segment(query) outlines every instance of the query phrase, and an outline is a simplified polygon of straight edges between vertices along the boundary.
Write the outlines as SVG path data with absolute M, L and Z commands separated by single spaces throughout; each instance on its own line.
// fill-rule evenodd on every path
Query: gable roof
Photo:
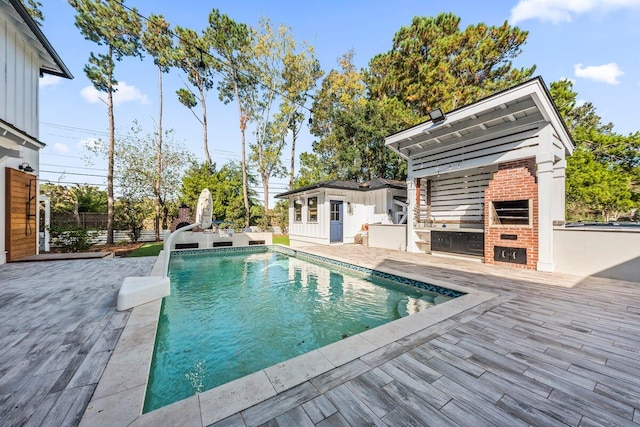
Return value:
M 28 12 L 20 0 L 0 0 L 0 8 L 28 38 L 31 43 L 38 52 L 41 64 L 40 69 L 40 73 L 48 74 L 70 79 L 74 77 L 47 39 L 38 25 Z
M 369 181 L 361 182 L 335 179 L 318 183 L 281 193 L 275 196 L 275 198 L 285 198 L 292 195 L 305 192 L 313 189 L 326 188 L 346 190 L 359 191 L 364 192 L 387 188 L 406 189 L 406 182 L 394 180 L 388 180 L 380 178 L 376 178 Z
M 544 82 L 539 76 L 446 113 L 446 119 L 437 123 L 427 121 L 385 137 L 385 145 L 406 159 L 427 151 L 436 144 L 452 144 L 481 135 L 488 135 L 507 126 L 514 130 L 520 126 L 543 122 L 550 124 L 567 154 L 572 154 L 574 147 L 574 142 Z

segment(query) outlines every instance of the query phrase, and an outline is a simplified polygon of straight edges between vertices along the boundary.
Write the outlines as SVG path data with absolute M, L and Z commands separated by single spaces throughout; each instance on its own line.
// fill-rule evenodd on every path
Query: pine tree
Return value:
M 101 46 L 106 46 L 106 53 L 90 54 L 89 62 L 84 68 L 84 72 L 97 90 L 107 94 L 107 104 L 109 127 L 107 190 L 108 199 L 107 244 L 113 244 L 114 192 L 114 163 L 115 141 L 115 124 L 113 102 L 113 94 L 117 89 L 118 82 L 115 77 L 115 64 L 127 56 L 142 57 L 140 44 L 141 24 L 137 10 L 125 7 L 122 0 L 69 0 L 70 4 L 76 9 L 75 24 L 85 38 Z

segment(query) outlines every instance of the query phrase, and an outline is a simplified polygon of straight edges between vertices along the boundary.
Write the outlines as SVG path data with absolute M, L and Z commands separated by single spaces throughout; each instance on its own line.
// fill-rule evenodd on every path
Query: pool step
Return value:
M 170 279 L 167 277 L 129 277 L 125 278 L 121 287 L 118 293 L 117 302 L 117 310 L 121 311 L 153 301 L 164 297 L 170 295 Z

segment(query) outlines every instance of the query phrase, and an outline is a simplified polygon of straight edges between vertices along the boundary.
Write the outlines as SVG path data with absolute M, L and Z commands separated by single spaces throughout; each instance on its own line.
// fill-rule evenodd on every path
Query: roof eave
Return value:
M 41 44 L 53 61 L 59 69 L 57 70 L 41 67 L 39 72 L 65 78 L 69 79 L 73 79 L 73 76 L 58 54 L 52 46 L 38 25 L 28 12 L 22 3 L 18 0 L 9 0 L 10 3 L 14 8 L 24 22 L 32 33 Z
M 567 152 L 571 154 L 575 146 L 574 142 L 541 77 L 538 76 L 510 88 L 498 92 L 475 102 L 446 113 L 446 119 L 436 124 L 429 122 L 424 122 L 386 137 L 385 142 L 386 146 L 406 159 L 410 158 L 410 153 L 403 153 L 400 149 L 403 142 L 411 141 L 426 131 L 454 123 L 488 108 L 497 102 L 504 102 L 500 99 L 507 93 L 511 93 L 516 98 L 528 95 L 533 99 L 546 122 L 551 124 L 558 134 Z

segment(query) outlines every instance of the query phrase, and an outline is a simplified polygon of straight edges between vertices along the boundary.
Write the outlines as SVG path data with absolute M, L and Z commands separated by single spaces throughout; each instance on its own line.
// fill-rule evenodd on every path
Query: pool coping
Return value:
M 316 377 L 401 339 L 409 336 L 496 297 L 498 295 L 436 280 L 429 280 L 429 284 L 461 292 L 465 294 L 447 302 L 371 329 L 288 360 L 145 414 L 142 411 L 155 340 L 162 300 L 157 300 L 134 308 L 82 418 L 79 426 L 112 425 L 182 425 L 207 426 L 266 400 Z M 425 283 L 425 279 L 410 273 L 367 265 L 359 265 L 364 268 Z M 354 265 L 347 260 L 314 253 L 312 248 L 306 247 L 292 251 Z M 162 276 L 164 252 L 157 257 L 150 276 Z M 279 247 L 285 251 L 293 249 L 280 245 L 270 245 Z

